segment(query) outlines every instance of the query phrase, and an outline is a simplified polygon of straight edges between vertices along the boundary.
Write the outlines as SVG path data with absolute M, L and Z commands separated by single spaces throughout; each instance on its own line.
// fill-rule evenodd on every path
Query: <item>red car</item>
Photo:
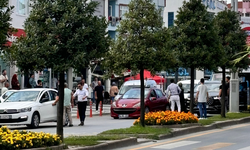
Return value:
M 124 118 L 139 117 L 140 115 L 140 88 L 134 88 L 129 90 L 123 95 L 123 96 L 116 101 L 112 103 L 111 108 L 111 117 L 115 118 L 113 119 Z M 162 111 L 169 110 L 170 108 L 164 93 L 159 89 L 155 88 L 145 88 L 145 111 L 146 113 L 152 111 Z

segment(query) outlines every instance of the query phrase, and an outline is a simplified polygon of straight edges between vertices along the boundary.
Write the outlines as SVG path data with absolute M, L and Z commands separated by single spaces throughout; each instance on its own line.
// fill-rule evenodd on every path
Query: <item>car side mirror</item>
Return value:
M 48 98 L 44 98 L 39 102 L 43 103 L 49 101 L 49 99 Z
M 150 97 L 151 102 L 152 101 L 156 100 L 156 97 Z

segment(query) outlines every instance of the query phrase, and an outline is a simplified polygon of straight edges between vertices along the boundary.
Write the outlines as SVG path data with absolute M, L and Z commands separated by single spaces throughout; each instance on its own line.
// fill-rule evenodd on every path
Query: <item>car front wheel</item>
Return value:
M 37 112 L 35 112 L 32 117 L 31 124 L 29 125 L 28 126 L 32 128 L 36 128 L 39 127 L 40 119 L 40 118 Z

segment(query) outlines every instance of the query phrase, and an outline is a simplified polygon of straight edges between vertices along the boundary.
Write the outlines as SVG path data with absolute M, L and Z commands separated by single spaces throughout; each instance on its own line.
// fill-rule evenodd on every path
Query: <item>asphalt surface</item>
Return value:
M 91 118 L 88 116 L 86 117 L 84 126 L 78 126 L 79 122 L 80 123 L 79 119 L 75 118 L 73 118 L 73 127 L 64 127 L 64 137 L 66 137 L 72 135 L 95 135 L 104 131 L 113 129 L 126 128 L 132 126 L 135 119 L 114 119 L 109 116 L 111 115 L 105 115 L 101 116 L 94 116 Z M 30 129 L 25 126 L 7 126 L 12 130 L 24 130 L 38 132 L 44 131 L 43 132 L 55 134 L 56 132 L 56 122 L 48 122 L 50 123 L 46 123 L 40 124 L 40 127 L 36 129 Z
M 171 138 L 166 140 L 161 140 L 140 144 L 139 145 L 116 149 L 117 150 L 164 150 L 168 149 L 175 150 L 218 150 L 216 149 L 223 150 L 250 150 L 250 141 L 249 143 L 250 137 L 250 125 L 249 123 L 247 124 L 243 124 L 232 126 L 226 127 L 221 129 L 217 129 L 203 132 L 198 132 L 193 134 L 189 134 L 184 136 L 180 136 L 175 138 Z

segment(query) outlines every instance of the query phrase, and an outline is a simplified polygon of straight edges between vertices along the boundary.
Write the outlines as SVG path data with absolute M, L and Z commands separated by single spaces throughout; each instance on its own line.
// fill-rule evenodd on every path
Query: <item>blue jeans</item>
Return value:
M 95 91 L 93 91 L 92 94 L 92 102 L 95 103 Z
M 111 102 L 114 102 L 114 98 L 116 97 L 111 97 L 109 98 L 113 101 Z
M 200 118 L 207 118 L 206 104 L 206 102 L 198 102 L 198 106 L 200 114 Z

